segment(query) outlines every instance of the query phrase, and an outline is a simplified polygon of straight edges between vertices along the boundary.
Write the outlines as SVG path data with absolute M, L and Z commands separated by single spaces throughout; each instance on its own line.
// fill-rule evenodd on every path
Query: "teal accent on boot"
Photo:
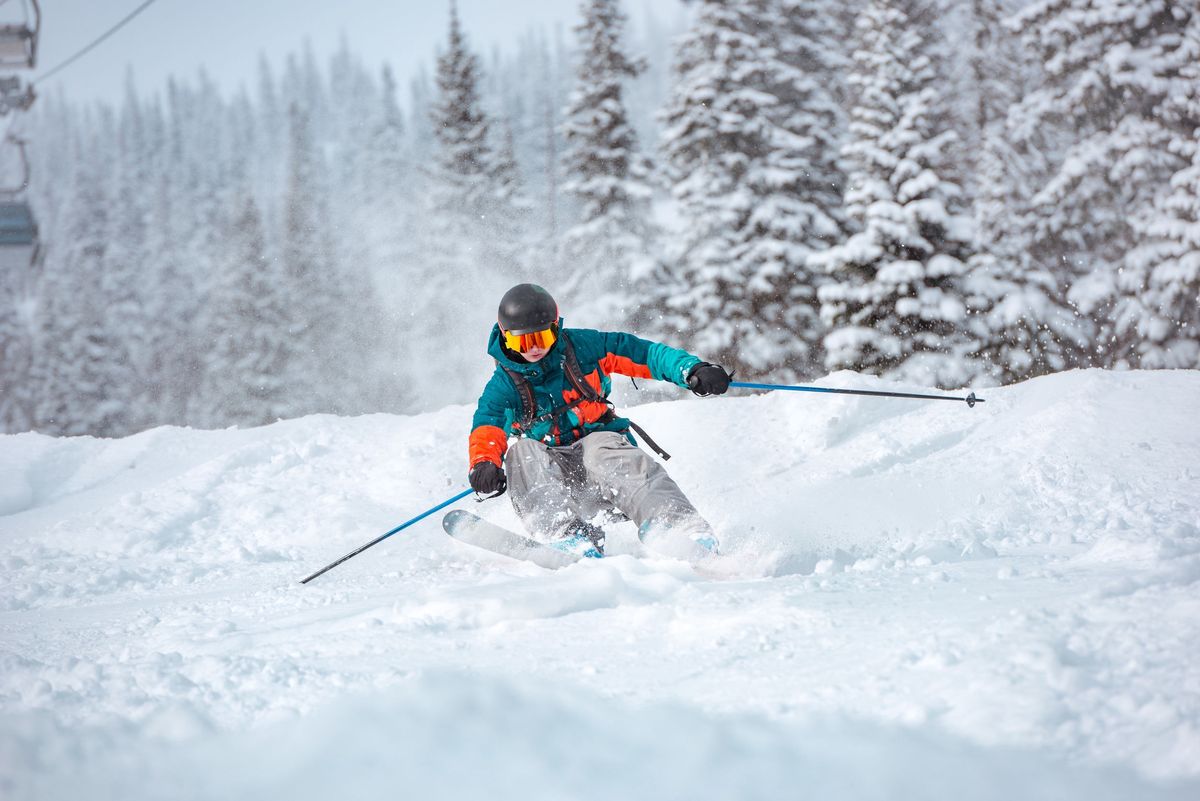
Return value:
M 689 532 L 685 526 L 678 527 L 674 524 L 651 520 L 647 520 L 639 526 L 639 537 L 644 541 L 649 537 L 657 535 L 669 537 L 673 535 L 681 537 L 686 537 L 704 549 L 713 554 L 718 554 L 719 543 L 715 536 L 707 526 L 700 532 L 693 530 Z
M 573 534 L 561 539 L 550 541 L 547 545 L 553 548 L 585 558 L 602 558 L 603 554 L 594 544 L 590 538 L 582 534 Z

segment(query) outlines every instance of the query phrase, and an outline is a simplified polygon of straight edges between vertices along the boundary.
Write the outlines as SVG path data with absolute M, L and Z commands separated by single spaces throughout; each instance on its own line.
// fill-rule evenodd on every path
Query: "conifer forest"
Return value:
M 726 365 L 743 381 L 808 381 L 849 369 L 920 387 L 990 387 L 1083 366 L 1119 369 L 1200 368 L 1200 7 L 1192 0 L 695 0 L 677 21 L 613 0 L 576 0 L 582 22 L 559 32 L 537 26 L 506 51 L 479 52 L 448 2 L 442 40 L 429 43 L 428 70 L 406 85 L 360 59 L 351 40 L 327 60 L 300 43 L 284 63 L 266 60 L 235 94 L 221 91 L 202 74 L 151 87 L 130 80 L 122 104 L 81 104 L 47 91 L 23 122 L 33 180 L 27 192 L 43 245 L 33 266 L 7 266 L 0 282 L 0 431 L 120 436 L 165 424 L 212 428 L 255 425 L 307 414 L 411 413 L 474 400 L 493 366 L 484 352 L 499 298 L 510 285 L 531 280 L 551 290 L 568 325 L 631 331 Z

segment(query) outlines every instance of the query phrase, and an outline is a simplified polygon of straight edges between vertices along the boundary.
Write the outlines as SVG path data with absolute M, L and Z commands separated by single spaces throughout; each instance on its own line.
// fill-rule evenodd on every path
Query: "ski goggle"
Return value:
M 557 338 L 557 323 L 545 329 L 529 333 L 519 334 L 502 331 L 506 348 L 519 353 L 524 353 L 536 348 L 548 350 L 553 346 Z

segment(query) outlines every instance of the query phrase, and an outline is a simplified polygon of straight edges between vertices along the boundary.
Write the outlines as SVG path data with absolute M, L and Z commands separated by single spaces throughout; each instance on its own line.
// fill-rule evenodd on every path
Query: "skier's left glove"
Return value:
M 687 384 L 693 393 L 699 396 L 717 395 L 724 394 L 728 389 L 733 376 L 722 367 L 708 362 L 700 362 L 691 369 L 687 379 Z
M 502 468 L 490 461 L 485 460 L 478 463 L 472 467 L 469 473 L 469 482 L 473 490 L 479 494 L 494 497 L 501 495 L 505 492 L 507 485 L 505 474 Z

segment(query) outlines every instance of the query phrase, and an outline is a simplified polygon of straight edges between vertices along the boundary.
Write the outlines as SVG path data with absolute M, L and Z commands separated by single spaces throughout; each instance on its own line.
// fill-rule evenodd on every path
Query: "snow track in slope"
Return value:
M 619 797 L 778 798 L 780 786 L 838 787 L 837 797 L 1196 797 L 1200 791 L 1200 447 L 1200 373 L 1106 373 L 1089 370 L 991 391 L 976 409 L 911 401 L 775 395 L 640 406 L 635 416 L 673 455 L 671 473 L 719 528 L 735 577 L 707 582 L 680 563 L 641 558 L 630 523 L 611 528 L 614 557 L 550 572 L 455 544 L 433 520 L 407 530 L 303 587 L 298 578 L 460 490 L 465 480 L 466 407 L 419 416 L 313 417 L 246 431 L 159 429 L 117 441 L 17 435 L 0 443 L 0 797 L 71 798 L 84 785 L 101 798 L 225 798 L 274 796 L 323 797 L 336 780 L 363 791 L 438 786 L 440 766 L 476 759 L 484 773 L 530 779 L 489 784 L 498 798 Z M 504 499 L 469 507 L 505 526 L 517 523 Z M 828 385 L 887 386 L 840 373 Z M 457 775 L 450 787 L 469 796 L 470 780 Z M 481 758 L 474 739 L 501 741 Z

